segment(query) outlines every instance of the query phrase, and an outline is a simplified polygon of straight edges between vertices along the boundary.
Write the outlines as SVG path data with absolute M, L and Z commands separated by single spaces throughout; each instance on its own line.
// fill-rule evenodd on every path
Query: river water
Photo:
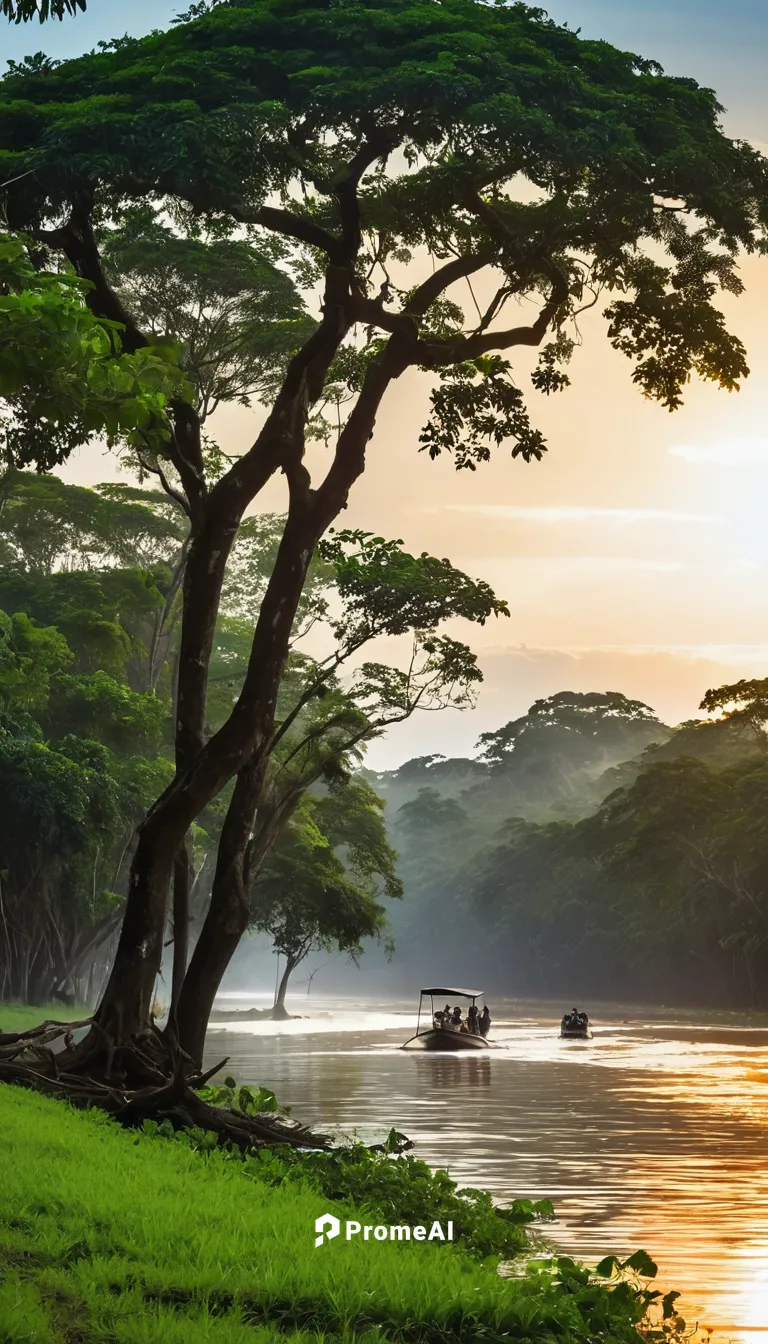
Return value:
M 628 1254 L 642 1246 L 659 1264 L 659 1287 L 679 1289 L 685 1318 L 715 1332 L 713 1339 L 768 1344 L 768 1031 L 750 1026 L 736 1015 L 709 1015 L 605 1005 L 594 1011 L 592 1042 L 563 1042 L 557 1035 L 562 1006 L 515 1000 L 493 1005 L 492 1051 L 484 1056 L 423 1054 L 398 1049 L 415 1028 L 416 1015 L 407 1004 L 325 1000 L 314 997 L 291 1005 L 302 1018 L 284 1023 L 217 1024 L 209 1030 L 206 1060 L 210 1065 L 227 1054 L 238 1081 L 269 1086 L 300 1121 L 369 1139 L 394 1126 L 415 1141 L 415 1155 L 447 1170 L 460 1184 L 486 1187 L 501 1202 L 517 1197 L 552 1198 L 559 1219 L 545 1233 L 555 1246 L 591 1264 L 607 1253 Z M 217 1008 L 264 1006 L 256 996 L 224 996 Z

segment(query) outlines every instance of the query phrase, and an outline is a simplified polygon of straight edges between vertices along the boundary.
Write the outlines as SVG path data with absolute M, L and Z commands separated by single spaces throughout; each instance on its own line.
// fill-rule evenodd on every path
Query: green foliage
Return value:
M 104 671 L 72 673 L 74 656 L 62 632 L 54 626 L 41 627 L 23 611 L 0 612 L 0 811 L 4 818 L 0 834 L 0 878 L 5 918 L 0 925 L 0 999 L 42 1000 L 57 992 L 80 972 L 92 938 L 94 951 L 101 945 L 97 936 L 120 908 L 120 871 L 136 825 L 172 775 L 171 763 L 157 756 L 168 718 L 168 705 L 157 696 L 137 693 Z M 71 594 L 74 575 L 20 575 L 30 588 L 44 588 L 43 601 L 55 602 L 53 577 L 61 577 Z M 95 613 L 86 609 L 76 627 L 94 621 Z M 13 587 L 13 573 L 6 571 L 6 588 Z
M 485 929 L 503 944 L 526 948 L 537 960 L 546 959 L 550 976 L 571 978 L 609 995 L 614 991 L 614 966 L 622 966 L 621 993 L 703 995 L 702 973 L 706 972 L 706 992 L 711 999 L 745 1004 L 762 1002 L 768 989 L 762 967 L 768 921 L 765 900 L 768 860 L 763 821 L 768 792 L 765 763 L 758 758 L 715 770 L 703 760 L 682 756 L 655 760 L 651 754 L 631 784 L 612 793 L 594 815 L 572 825 L 510 822 L 499 832 L 498 844 L 478 859 L 475 876 L 468 882 L 475 910 Z
M 445 450 L 453 455 L 457 469 L 466 468 L 475 472 L 477 463 L 490 460 L 492 451 L 503 443 L 512 441 L 512 457 L 522 457 L 524 461 L 540 460 L 547 449 L 542 433 L 532 428 L 522 393 L 511 380 L 511 364 L 498 355 L 461 364 L 447 370 L 440 370 L 440 385 L 431 395 L 432 417 L 420 436 L 421 451 L 427 451 L 433 460 Z M 563 376 L 552 373 L 547 390 L 551 390 Z
M 234 1079 L 226 1078 L 223 1084 L 206 1087 L 200 1090 L 200 1095 L 213 1105 L 229 1109 L 235 1112 L 248 1115 L 273 1114 L 290 1115 L 290 1108 L 280 1106 L 274 1093 L 267 1088 L 260 1086 L 254 1089 L 243 1085 L 237 1085 Z
M 169 515 L 167 498 L 121 485 L 100 486 L 94 490 L 64 483 L 54 475 L 8 470 L 0 481 L 0 562 L 18 572 L 51 576 L 55 570 L 88 570 L 116 565 L 129 569 L 157 566 L 171 561 L 185 534 L 177 510 Z
M 86 0 L 0 0 L 0 15 L 18 23 L 24 22 L 37 18 L 41 23 L 52 17 L 61 20 L 67 15 L 74 16 L 79 11 L 86 11 Z
M 42 709 L 47 703 L 50 694 L 52 678 L 61 674 L 72 663 L 72 654 L 63 636 L 53 628 L 40 628 L 22 612 L 10 615 L 0 609 L 0 736 L 3 719 L 7 714 L 11 721 L 14 715 Z
M 116 752 L 156 756 L 167 726 L 168 708 L 166 703 L 154 695 L 136 693 L 104 672 L 98 671 L 89 676 L 59 676 L 55 684 L 54 693 L 44 723 L 56 736 L 74 733 L 97 740 Z
M 458 465 L 472 466 L 505 438 L 526 459 L 545 451 L 501 352 L 517 345 L 545 345 L 533 382 L 545 394 L 564 388 L 580 309 L 607 294 L 608 340 L 631 359 L 641 391 L 673 409 L 694 374 L 732 390 L 747 372 L 743 347 L 726 329 L 714 301 L 717 292 L 738 293 L 735 251 L 760 247 L 768 216 L 765 163 L 756 151 L 723 135 L 716 97 L 690 80 L 667 77 L 657 64 L 558 26 L 536 7 L 451 0 L 438 6 L 419 0 L 355 0 L 330 8 L 300 0 L 263 0 L 255 3 L 196 4 L 168 31 L 105 45 L 101 52 L 51 68 L 13 69 L 0 87 L 0 181 L 7 182 L 11 227 L 33 231 L 95 192 L 100 202 L 100 223 L 112 228 L 113 274 L 142 287 L 138 307 L 151 323 L 171 329 L 157 268 L 168 269 L 174 312 L 193 311 L 183 292 L 229 273 L 239 275 L 246 313 L 232 318 L 240 352 L 264 340 L 267 361 L 290 350 L 303 321 L 279 274 L 292 271 L 300 285 L 314 286 L 340 241 L 344 172 L 362 146 L 370 147 L 370 166 L 359 189 L 361 241 L 349 300 L 360 335 L 340 346 L 314 403 L 322 435 L 341 428 L 341 406 L 381 356 L 386 336 L 408 334 L 407 362 L 441 376 L 421 445 L 434 452 L 453 450 Z M 422 299 L 406 273 L 416 253 L 427 250 L 437 270 L 451 258 L 461 281 L 484 270 L 494 285 L 487 311 L 445 295 L 446 284 Z M 258 271 L 270 330 L 255 331 L 249 304 Z M 246 388 L 239 372 L 223 395 L 250 396 L 262 375 Z M 154 213 L 157 201 L 168 204 L 175 232 Z M 537 314 L 528 326 L 514 320 L 532 300 Z M 513 185 L 522 177 L 534 191 L 530 200 Z M 234 227 L 244 224 L 251 235 L 232 242 Z M 270 249 L 259 229 L 280 239 Z M 407 270 L 399 289 L 396 267 Z
M 151 346 L 128 355 L 120 350 L 119 324 L 96 319 L 86 303 L 90 285 L 63 272 L 48 273 L 34 268 L 22 239 L 0 234 L 0 395 L 13 413 L 0 424 L 0 461 L 18 466 L 35 465 L 46 470 L 64 460 L 74 447 L 103 432 L 110 442 L 135 436 L 160 453 L 168 437 L 167 408 L 171 397 L 188 398 L 191 392 L 180 369 L 165 354 L 159 355 Z
M 334 785 L 327 796 L 319 799 L 306 795 L 287 824 L 255 880 L 251 905 L 251 926 L 271 938 L 275 951 L 285 956 L 289 972 L 315 948 L 336 949 L 355 959 L 363 953 L 362 941 L 383 934 L 387 916 L 378 896 L 399 897 L 403 892 L 395 871 L 396 855 L 387 842 L 380 801 L 369 787 L 350 781 Z
M 0 1296 L 0 1331 L 19 1340 L 32 1329 L 51 1344 L 64 1344 L 76 1329 L 82 1337 L 141 1339 L 143 1344 L 246 1344 L 256 1336 L 262 1344 L 315 1344 L 320 1338 L 346 1344 L 460 1344 L 469 1339 L 495 1344 L 514 1338 L 545 1344 L 559 1338 L 571 1344 L 635 1344 L 647 1302 L 632 1280 L 604 1284 L 566 1258 L 524 1269 L 515 1278 L 500 1278 L 495 1257 L 478 1264 L 467 1236 L 453 1245 L 382 1243 L 373 1255 L 363 1241 L 338 1238 L 328 1254 L 314 1251 L 314 1220 L 328 1208 L 328 1196 L 316 1189 L 315 1180 L 371 1189 L 368 1205 L 353 1192 L 334 1207 L 361 1221 L 377 1222 L 375 1208 L 412 1208 L 408 1169 L 398 1159 L 374 1161 L 351 1153 L 348 1165 L 310 1161 L 311 1175 L 303 1176 L 304 1156 L 266 1151 L 244 1160 L 217 1149 L 200 1156 L 201 1136 L 172 1143 L 140 1132 L 126 1133 L 98 1112 L 81 1113 L 27 1090 L 0 1087 L 0 1123 L 5 1161 L 0 1198 L 0 1256 L 5 1270 Z M 411 1172 L 432 1204 L 495 1243 L 505 1222 L 470 1195 L 466 1201 L 439 1175 L 418 1171 Z M 533 1210 L 524 1207 L 506 1227 L 508 1245 Z M 150 1218 L 136 1190 L 153 1191 Z M 661 1337 L 678 1339 L 672 1319 Z
M 305 341 L 315 327 L 288 274 L 275 265 L 275 249 L 224 235 L 221 227 L 207 230 L 198 221 L 190 223 L 183 234 L 163 223 L 157 210 L 147 205 L 126 210 L 118 228 L 104 232 L 101 252 L 109 278 L 142 329 L 157 339 L 169 339 L 181 346 L 184 371 L 195 388 L 197 409 L 203 422 L 224 402 L 249 406 L 253 398 L 262 400 L 272 394 L 289 358 Z
M 288 1148 L 263 1150 L 247 1161 L 245 1170 L 272 1185 L 295 1184 L 319 1191 L 326 1199 L 366 1211 L 366 1218 L 382 1224 L 425 1224 L 454 1222 L 454 1235 L 467 1254 L 478 1259 L 514 1259 L 527 1249 L 526 1227 L 555 1217 L 551 1201 L 514 1201 L 509 1208 L 496 1207 L 486 1191 L 458 1187 L 445 1170 L 432 1170 L 427 1164 L 409 1154 L 392 1156 L 355 1143 L 328 1153 L 319 1152 L 298 1154 Z
M 357 644 L 381 634 L 398 635 L 412 631 L 432 630 L 439 622 L 458 617 L 483 625 L 490 616 L 509 615 L 507 603 L 497 598 L 488 584 L 470 579 L 445 559 L 440 560 L 424 552 L 417 558 L 404 551 L 400 540 L 389 541 L 362 531 L 346 530 L 332 533 L 320 545 L 321 558 L 335 566 L 335 582 L 344 604 L 344 616 L 333 626 L 337 642 Z
M 421 976 L 426 954 L 435 972 L 459 949 L 468 975 L 497 976 L 523 993 L 636 998 L 641 1001 L 702 1002 L 746 1007 L 764 1004 L 768 983 L 763 967 L 766 943 L 768 867 L 763 818 L 768 799 L 760 697 L 763 687 L 759 679 L 709 692 L 704 707 L 726 710 L 720 719 L 665 728 L 647 706 L 616 694 L 559 694 L 536 702 L 528 714 L 481 738 L 482 756 L 473 760 L 417 759 L 392 772 L 364 774 L 387 803 L 389 838 L 401 854 L 398 870 L 408 898 L 393 913 L 393 938 Z
M 768 678 L 744 680 L 707 691 L 699 707 L 710 714 L 720 711 L 722 718 L 727 722 L 750 729 L 761 749 L 765 750 L 768 743 L 765 726 L 768 721 Z
M 561 754 L 570 756 L 575 764 L 592 766 L 618 751 L 632 757 L 652 742 L 662 740 L 668 733 L 651 708 L 641 702 L 628 699 L 620 693 L 585 693 L 562 692 L 535 702 L 526 715 L 495 732 L 482 734 L 477 745 L 482 748 L 481 758 L 496 766 L 517 764 L 521 756 Z

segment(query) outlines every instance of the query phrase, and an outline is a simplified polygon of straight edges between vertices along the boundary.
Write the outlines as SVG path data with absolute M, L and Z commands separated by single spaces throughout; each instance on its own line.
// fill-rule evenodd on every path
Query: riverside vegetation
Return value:
M 535 702 L 527 714 L 480 739 L 478 756 L 470 759 L 425 758 L 409 761 L 396 771 L 367 775 L 368 782 L 386 799 L 390 842 L 399 853 L 405 900 L 393 919 L 395 939 L 419 974 L 446 974 L 445 966 L 525 994 L 689 1004 L 760 1011 L 768 1002 L 768 836 L 764 823 L 768 773 L 768 679 L 756 679 L 707 691 L 700 708 L 719 715 L 669 728 L 645 705 L 617 693 L 560 693 Z
M 481 1192 L 458 1192 L 446 1173 L 432 1171 L 413 1157 L 372 1153 L 359 1146 L 311 1157 L 273 1148 L 244 1157 L 218 1148 L 205 1133 L 177 1134 L 150 1123 L 140 1132 L 125 1131 L 97 1111 L 82 1112 L 25 1089 L 1 1085 L 0 1128 L 3 1138 L 3 1178 L 0 1188 L 0 1337 L 5 1344 L 185 1344 L 332 1344 L 373 1344 L 373 1340 L 413 1344 L 520 1341 L 536 1344 L 636 1344 L 639 1330 L 650 1339 L 677 1341 L 684 1329 L 671 1294 L 664 1299 L 647 1283 L 655 1268 L 642 1252 L 623 1264 L 605 1261 L 593 1276 L 568 1258 L 535 1257 L 525 1230 L 550 1207 L 522 1201 L 498 1211 Z M 329 1208 L 365 1222 L 384 1223 L 453 1219 L 458 1240 L 453 1245 L 345 1242 L 342 1238 L 315 1250 L 314 1221 Z M 514 1259 L 510 1278 L 497 1274 L 498 1258 Z M 655 1303 L 658 1321 L 650 1326 L 646 1313 Z

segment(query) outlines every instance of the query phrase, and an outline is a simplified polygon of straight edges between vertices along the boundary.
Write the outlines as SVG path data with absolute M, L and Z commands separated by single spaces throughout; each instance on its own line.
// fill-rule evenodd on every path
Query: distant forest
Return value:
M 405 898 L 392 913 L 398 962 L 419 974 L 478 979 L 510 995 L 555 995 L 739 1007 L 768 1005 L 768 827 L 768 759 L 763 728 L 765 682 L 753 682 L 711 693 L 703 708 L 722 707 L 730 693 L 741 705 L 718 720 L 689 721 L 671 730 L 647 706 L 617 693 L 561 693 L 535 703 L 526 715 L 481 738 L 476 758 L 449 759 L 436 755 L 412 759 L 395 771 L 366 774 L 366 779 L 387 802 L 386 817 L 391 842 L 399 854 Z

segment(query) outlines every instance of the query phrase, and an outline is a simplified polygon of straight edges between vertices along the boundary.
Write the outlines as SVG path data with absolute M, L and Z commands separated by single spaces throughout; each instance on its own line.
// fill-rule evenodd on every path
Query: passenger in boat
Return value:
M 484 1038 L 487 1037 L 491 1024 L 492 1019 L 487 1005 L 484 1005 L 482 1013 L 479 1019 L 479 1025 L 480 1033 Z
M 450 1005 L 446 1004 L 442 1014 L 442 1025 L 444 1029 L 453 1029 L 453 1024 Z
M 467 1020 L 468 1031 L 472 1034 L 478 1034 L 479 1027 L 478 1018 L 478 1011 L 476 1006 L 473 1002 L 468 1009 Z
M 461 1030 L 462 1024 L 462 1016 L 461 1007 L 457 1005 L 454 1008 L 453 1012 L 452 1023 L 454 1030 Z
M 437 1010 L 434 1015 L 433 1020 L 433 1029 L 440 1029 L 443 1024 L 443 1013 L 439 1010 Z

